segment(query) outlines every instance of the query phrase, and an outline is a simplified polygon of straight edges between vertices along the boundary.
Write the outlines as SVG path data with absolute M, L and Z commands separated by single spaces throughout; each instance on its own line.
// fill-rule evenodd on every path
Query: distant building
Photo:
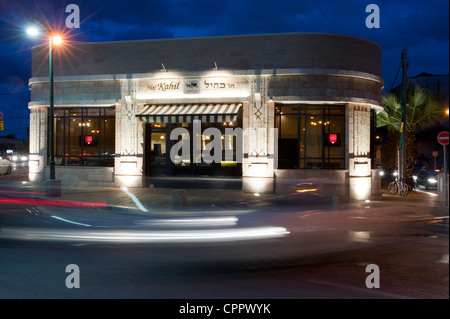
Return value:
M 408 83 L 414 84 L 418 84 L 420 87 L 425 88 L 430 92 L 440 99 L 444 104 L 445 102 L 448 108 L 449 96 L 449 75 L 434 75 L 427 73 L 423 72 L 413 77 L 408 77 Z
M 7 150 L 11 150 L 16 153 L 24 154 L 28 153 L 28 144 L 25 140 L 21 139 L 16 139 L 14 134 L 10 134 L 5 136 L 0 136 L 0 154 L 4 154 Z

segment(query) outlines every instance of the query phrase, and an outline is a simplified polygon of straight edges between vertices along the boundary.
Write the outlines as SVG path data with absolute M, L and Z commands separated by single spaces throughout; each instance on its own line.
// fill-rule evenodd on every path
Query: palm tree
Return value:
M 439 102 L 437 99 L 427 92 L 427 90 L 418 86 L 413 87 L 409 86 L 407 90 L 406 109 L 406 121 L 404 146 L 406 154 L 405 165 L 405 175 L 406 181 L 411 187 L 414 185 L 412 177 L 416 154 L 416 133 L 421 130 L 430 126 L 438 119 L 442 112 Z M 383 96 L 382 100 L 385 110 L 377 114 L 377 127 L 386 127 L 390 135 L 398 138 L 401 126 L 401 103 L 400 98 L 395 94 L 390 92 Z M 396 149 L 391 151 L 394 157 L 397 157 L 398 144 Z

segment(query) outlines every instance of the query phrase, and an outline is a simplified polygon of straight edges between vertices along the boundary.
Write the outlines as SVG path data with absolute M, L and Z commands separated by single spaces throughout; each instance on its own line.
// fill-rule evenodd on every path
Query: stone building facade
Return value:
M 375 113 L 382 110 L 381 47 L 367 40 L 341 35 L 295 33 L 283 34 L 74 44 L 66 52 L 62 46 L 55 54 L 54 75 L 56 177 L 66 184 L 145 187 L 153 176 L 180 176 L 229 174 L 241 177 L 244 191 L 273 192 L 275 184 L 306 178 L 327 178 L 336 182 L 335 195 L 353 199 L 365 199 L 379 195 L 379 178 L 371 163 L 371 124 Z M 212 126 L 224 132 L 225 128 L 242 128 L 243 163 L 223 161 L 211 166 L 192 158 L 175 166 L 168 158 L 176 139 L 170 140 L 170 132 L 178 126 L 193 134 L 194 120 L 201 121 L 202 130 Z M 48 117 L 49 95 L 48 59 L 45 45 L 32 50 L 32 77 L 29 82 L 31 93 L 29 178 L 33 181 L 48 179 Z M 209 137 L 202 134 L 199 140 L 204 150 Z M 236 151 L 237 139 L 226 142 Z

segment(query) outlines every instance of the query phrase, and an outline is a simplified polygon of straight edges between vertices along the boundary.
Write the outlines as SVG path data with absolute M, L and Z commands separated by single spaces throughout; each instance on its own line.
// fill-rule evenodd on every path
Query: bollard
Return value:
M 186 207 L 187 203 L 186 194 L 186 190 L 172 190 L 172 207 L 175 208 L 182 208 Z
M 49 197 L 60 197 L 61 195 L 61 181 L 59 180 L 47 180 L 45 181 L 46 189 L 46 196 Z
M 445 175 L 444 173 L 441 173 L 437 175 L 438 181 L 437 189 L 438 197 L 438 202 L 441 204 L 448 206 L 448 178 L 447 181 L 447 188 L 445 184 L 446 180 Z
M 337 210 L 338 208 L 338 198 L 339 200 L 338 196 L 334 196 L 336 195 L 332 196 L 332 208 L 333 210 Z

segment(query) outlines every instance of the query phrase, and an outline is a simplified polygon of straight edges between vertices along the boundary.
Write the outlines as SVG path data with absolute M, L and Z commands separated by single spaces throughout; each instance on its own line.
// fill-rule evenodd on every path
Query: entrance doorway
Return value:
M 166 132 L 152 132 L 150 142 L 151 143 L 150 148 L 151 170 L 153 174 L 158 175 L 164 174 L 166 163 Z
M 214 127 L 220 130 L 222 134 L 221 138 L 222 152 L 220 162 L 206 163 L 203 158 L 197 159 L 193 159 L 194 153 L 193 128 L 192 124 L 188 123 L 171 124 L 167 123 L 147 123 L 145 126 L 145 144 L 144 173 L 146 177 L 195 176 L 214 177 L 225 176 L 231 176 L 238 177 L 242 176 L 242 164 L 237 162 L 236 152 L 238 140 L 236 137 L 229 136 L 225 136 L 225 127 L 223 123 L 202 123 L 201 133 L 208 127 Z M 190 157 L 181 159 L 175 164 L 170 157 L 170 151 L 177 141 L 170 140 L 170 132 L 177 127 L 181 127 L 187 130 L 186 136 L 179 136 L 179 141 L 182 137 L 190 140 Z M 200 137 L 201 145 L 201 151 L 205 150 L 214 137 L 203 135 Z M 227 147 L 233 149 L 233 160 L 229 161 L 225 161 L 225 143 L 227 143 Z

